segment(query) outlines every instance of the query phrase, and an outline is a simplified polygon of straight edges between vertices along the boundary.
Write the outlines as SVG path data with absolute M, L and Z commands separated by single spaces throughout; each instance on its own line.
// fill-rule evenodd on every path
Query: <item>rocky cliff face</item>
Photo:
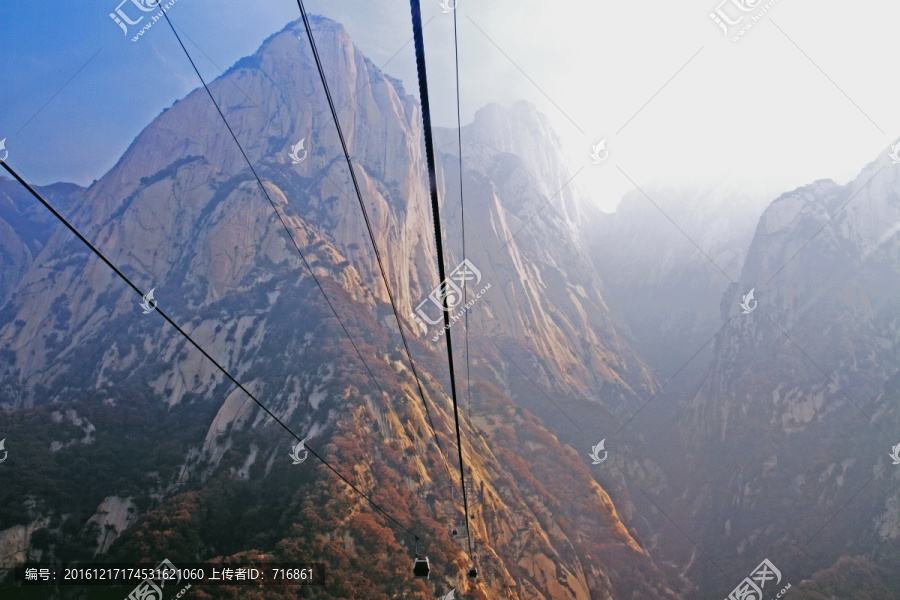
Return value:
M 459 517 L 458 491 L 454 493 L 452 418 L 444 378 L 445 360 L 425 334 L 412 346 L 445 455 L 438 452 L 385 302 L 386 297 L 306 44 L 298 40 L 303 25 L 293 23 L 209 86 L 276 206 L 273 210 L 202 88 L 164 112 L 139 135 L 120 161 L 65 212 L 84 233 L 145 292 L 154 289 L 158 305 L 285 422 L 358 484 L 429 534 L 439 583 L 463 585 L 457 573 L 470 559 L 445 532 Z M 184 560 L 261 551 L 296 559 L 323 556 L 367 566 L 367 550 L 383 532 L 383 557 L 408 563 L 409 545 L 385 525 L 362 517 L 363 506 L 324 470 L 295 468 L 286 456 L 293 441 L 156 314 L 141 314 L 135 295 L 71 236 L 56 228 L 22 274 L 0 317 L 0 404 L 11 411 L 2 426 L 34 446 L 6 465 L 3 507 L 14 507 L 28 487 L 34 488 L 28 523 L 4 513 L 0 529 L 50 519 L 43 531 L 31 536 L 31 550 L 70 560 L 101 550 L 128 560 L 162 554 Z M 565 192 L 546 212 L 541 207 L 564 175 L 545 122 L 528 106 L 508 111 L 489 107 L 465 133 L 473 161 L 466 169 L 468 255 L 492 287 L 479 304 L 474 328 L 533 354 L 545 376 L 574 396 L 623 411 L 654 383 L 610 315 L 579 239 L 585 206 Z M 484 577 L 470 592 L 490 597 L 550 598 L 679 597 L 681 582 L 656 567 L 603 490 L 576 457 L 536 420 L 499 391 L 486 387 L 473 391 L 473 420 L 465 424 L 466 452 L 478 493 L 473 526 Z M 341 25 L 317 19 L 314 28 L 344 128 L 392 287 L 405 316 L 436 286 L 417 104 L 359 53 Z M 397 577 L 384 579 L 377 591 L 397 597 L 427 594 L 423 586 L 407 588 L 407 571 L 384 566 Z M 300 247 L 342 321 L 339 325 L 284 228 Z M 51 402 L 71 405 L 79 420 L 54 420 Z M 74 476 L 86 484 L 79 497 L 58 493 Z M 288 153 L 303 138 L 309 155 L 295 165 Z M 442 179 L 451 198 L 452 156 L 446 155 Z M 312 556 L 290 550 L 299 540 L 322 553 Z M 315 517 L 316 506 L 329 508 L 326 522 Z M 253 513 L 255 529 L 237 525 Z M 41 486 L 29 485 L 39 471 Z M 293 498 L 301 485 L 306 498 Z
M 896 540 L 898 474 L 888 455 L 900 436 L 895 379 L 900 368 L 898 297 L 900 282 L 900 239 L 896 236 L 900 215 L 900 171 L 886 156 L 867 166 L 858 178 L 845 187 L 823 180 L 781 196 L 762 214 L 738 283 L 724 295 L 722 317 L 728 324 L 715 340 L 714 358 L 704 382 L 682 415 L 680 430 L 690 459 L 684 463 L 684 495 L 677 509 L 704 539 L 705 548 L 727 565 L 742 565 L 746 557 L 767 556 L 802 574 L 834 563 L 844 553 L 870 553 Z M 739 305 L 750 290 L 755 289 L 756 308 L 747 315 Z M 709 481 L 722 482 L 721 486 L 700 485 Z
M 504 344 L 508 354 L 526 357 L 535 377 L 557 393 L 593 403 L 622 416 L 637 405 L 639 396 L 652 392 L 655 384 L 643 361 L 632 350 L 630 337 L 608 308 L 602 282 L 593 268 L 585 243 L 591 216 L 597 212 L 577 189 L 567 185 L 572 172 L 546 119 L 525 102 L 506 110 L 492 104 L 478 112 L 473 123 L 463 128 L 463 188 L 466 207 L 466 256 L 481 272 L 483 280 L 476 290 L 487 282 L 492 285 L 470 314 L 471 334 L 488 336 L 494 343 Z M 445 198 L 459 198 L 459 166 L 455 135 L 445 132 L 438 138 L 443 157 Z M 450 232 L 460 231 L 461 211 L 448 200 L 444 208 Z M 461 243 L 452 238 L 453 262 L 461 259 Z
M 41 207 L 34 204 L 29 193 L 16 182 L 3 177 L 0 180 L 0 257 L 0 307 L 8 300 L 37 255 L 42 249 L 56 227 L 55 219 Z M 41 194 L 52 200 L 54 204 L 65 211 L 85 190 L 73 184 L 56 184 L 39 188 Z
M 897 201 L 900 177 L 896 168 L 886 156 L 866 167 L 857 179 L 843 187 L 824 180 L 782 196 L 768 208 L 760 220 L 738 286 L 722 301 L 725 317 L 739 314 L 741 297 L 755 287 L 760 310 L 746 319 L 736 319 L 728 341 L 722 337 L 720 354 L 727 354 L 728 367 L 721 365 L 711 373 L 710 381 L 721 377 L 722 370 L 738 363 L 748 365 L 760 357 L 760 345 L 779 348 L 787 341 L 801 357 L 776 367 L 769 379 L 777 381 L 779 374 L 792 367 L 794 380 L 806 379 L 807 385 L 823 385 L 823 376 L 831 389 L 822 390 L 838 404 L 869 404 L 898 366 L 896 346 L 897 320 L 897 224 L 900 220 Z M 724 396 L 700 392 L 694 405 L 710 412 L 710 418 L 697 423 L 711 434 L 723 438 L 732 430 L 726 414 L 712 407 L 730 404 Z M 811 412 L 831 413 L 836 407 L 825 401 L 812 412 L 800 407 L 809 403 L 775 400 L 775 406 L 793 405 L 793 416 L 776 419 L 786 433 L 805 429 L 817 420 Z M 782 387 L 776 398 L 797 397 L 800 390 Z M 773 327 L 781 336 L 770 336 L 767 327 Z M 833 386 L 845 389 L 846 397 Z M 777 414 L 778 408 L 766 411 Z

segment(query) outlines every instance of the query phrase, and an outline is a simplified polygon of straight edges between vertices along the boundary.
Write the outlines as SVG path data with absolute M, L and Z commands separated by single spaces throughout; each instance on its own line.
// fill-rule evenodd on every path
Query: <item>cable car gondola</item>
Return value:
M 428 557 L 422 558 L 416 556 L 414 560 L 413 573 L 414 578 L 420 578 L 429 579 L 430 573 L 430 563 Z
M 413 567 L 413 574 L 414 578 L 430 579 L 430 563 L 428 557 L 422 558 L 419 557 L 418 552 L 419 538 L 416 536 L 415 545 L 415 555 Z

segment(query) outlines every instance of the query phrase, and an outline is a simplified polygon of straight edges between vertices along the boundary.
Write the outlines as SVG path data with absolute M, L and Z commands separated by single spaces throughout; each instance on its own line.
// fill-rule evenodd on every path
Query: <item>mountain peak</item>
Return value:
M 526 101 L 518 101 L 506 107 L 496 103 L 487 104 L 476 112 L 473 123 L 465 128 L 464 141 L 484 144 L 502 152 L 519 154 L 537 151 L 545 152 L 551 149 L 557 154 L 561 153 L 561 141 L 550 123 L 549 119 L 532 104 Z

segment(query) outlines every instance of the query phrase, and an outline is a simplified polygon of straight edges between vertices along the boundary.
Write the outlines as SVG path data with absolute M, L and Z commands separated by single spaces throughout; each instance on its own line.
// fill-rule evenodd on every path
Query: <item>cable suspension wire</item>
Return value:
M 399 314 L 382 258 L 376 242 L 373 230 L 351 159 L 348 146 L 340 124 L 322 63 L 315 42 L 308 16 L 302 0 L 297 0 L 312 52 L 322 83 L 352 181 L 357 198 L 361 209 L 368 234 L 376 257 L 380 272 L 393 312 L 412 373 L 415 379 L 431 430 L 443 462 L 447 463 L 440 441 L 437 435 L 428 405 L 418 373 L 412 358 L 409 346 Z
M 462 256 L 464 263 L 467 259 L 465 228 L 465 209 L 463 185 L 463 163 L 462 154 L 461 121 L 459 63 L 459 51 L 457 29 L 458 2 L 453 11 L 455 71 L 458 135 L 458 147 L 459 159 L 458 163 L 461 216 Z M 471 427 L 471 395 L 469 333 L 467 284 L 468 278 L 463 278 L 463 296 L 465 339 L 466 373 L 466 391 L 468 410 L 468 420 Z
M 38 200 L 45 207 L 74 235 L 83 243 L 135 292 L 143 298 L 145 293 L 134 283 L 113 263 L 13 169 L 5 161 L 0 161 L 0 165 Z M 279 425 L 299 442 L 304 441 L 294 432 L 226 369 L 216 360 L 186 332 L 161 308 L 157 306 L 155 311 L 233 383 Z M 418 541 L 420 537 L 394 517 L 353 484 L 324 458 L 304 442 L 304 448 L 317 458 L 355 492 L 377 510 L 401 529 L 412 536 Z
M 444 302 L 443 311 L 451 388 L 460 473 L 460 478 L 464 507 L 469 554 L 472 555 L 468 498 L 465 481 L 465 472 L 460 429 L 458 404 L 450 327 L 450 316 L 446 306 L 446 293 L 443 283 L 446 279 L 440 223 L 440 211 L 437 184 L 432 127 L 427 82 L 423 34 L 422 29 L 421 9 L 419 0 L 410 0 L 415 46 L 417 71 L 421 103 L 426 155 L 439 276 Z
M 297 251 L 300 257 L 322 294 L 331 310 L 373 382 L 385 398 L 389 398 L 388 394 L 383 390 L 373 372 L 363 357 L 357 345 L 343 321 L 338 314 L 328 295 L 325 291 L 319 279 L 315 274 L 295 238 L 261 180 L 233 130 L 224 115 L 218 103 L 213 96 L 205 80 L 202 76 L 167 14 L 163 13 L 177 39 L 220 116 L 235 142 L 267 199 L 278 217 L 281 224 Z

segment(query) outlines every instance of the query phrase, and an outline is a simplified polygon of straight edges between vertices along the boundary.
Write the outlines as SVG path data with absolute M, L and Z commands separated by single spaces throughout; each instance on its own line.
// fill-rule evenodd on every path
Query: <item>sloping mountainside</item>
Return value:
M 900 535 L 900 473 L 888 454 L 900 440 L 900 344 L 900 200 L 900 168 L 884 156 L 866 167 L 857 179 L 845 186 L 822 180 L 784 195 L 771 204 L 761 218 L 738 283 L 726 295 L 721 308 L 727 325 L 716 338 L 714 358 L 704 384 L 684 408 L 679 429 L 685 453 L 678 486 L 664 502 L 724 571 L 733 573 L 736 582 L 765 556 L 798 581 L 836 562 L 835 569 L 856 569 L 874 556 L 894 555 Z M 706 565 L 707 572 L 694 573 L 700 582 L 716 581 L 712 591 L 729 593 L 721 571 Z M 863 557 L 857 566 L 840 565 L 840 557 Z M 752 289 L 756 293 L 746 312 L 739 305 Z M 834 592 L 822 597 L 851 597 Z
M 55 218 L 42 207 L 34 203 L 30 194 L 16 182 L 3 177 L 0 180 L 0 260 L 0 307 L 7 301 L 36 256 L 44 246 L 57 225 Z M 85 189 L 73 184 L 56 184 L 39 188 L 40 193 L 50 200 L 62 210 L 66 210 Z
M 10 456 L 0 467 L 0 557 L 6 567 L 25 558 L 46 560 L 197 561 L 225 557 L 254 560 L 323 562 L 330 569 L 323 587 L 305 589 L 304 598 L 430 598 L 456 588 L 471 598 L 682 599 L 689 590 L 676 573 L 657 567 L 638 535 L 624 523 L 609 493 L 592 479 L 583 459 L 497 386 L 473 382 L 462 434 L 475 495 L 471 525 L 480 577 L 473 584 L 463 577 L 471 559 L 449 531 L 462 523 L 445 355 L 421 333 L 411 344 L 441 448 L 435 442 L 381 284 L 307 46 L 297 41 L 303 24 L 293 22 L 210 86 L 264 184 L 274 211 L 202 88 L 164 112 L 141 133 L 114 168 L 63 211 L 142 290 L 154 289 L 158 306 L 338 471 L 419 536 L 434 568 L 430 583 L 410 579 L 412 537 L 371 508 L 313 456 L 296 466 L 287 455 L 296 441 L 155 313 L 143 314 L 135 294 L 71 235 L 56 227 L 40 244 L 0 315 L 0 432 Z M 491 109 L 469 130 L 488 170 L 467 172 L 478 217 L 471 258 L 491 285 L 473 327 L 528 352 L 573 395 L 621 409 L 654 384 L 605 309 L 598 280 L 586 272 L 570 280 L 563 264 L 590 264 L 574 243 L 551 250 L 547 241 L 581 217 L 572 198 L 537 216 L 500 254 L 500 247 L 539 207 L 545 173 L 507 151 L 493 131 L 538 120 L 531 109 Z M 314 29 L 349 142 L 376 233 L 403 315 L 410 314 L 435 284 L 417 103 L 359 53 L 340 24 L 316 18 Z M 193 597 L 298 597 L 296 591 L 191 589 Z M 310 154 L 294 165 L 287 152 L 303 138 Z M 91 597 L 123 597 L 128 590 L 91 589 Z M 476 369 L 491 369 L 486 351 Z M 77 596 L 77 590 L 64 589 L 54 597 Z

